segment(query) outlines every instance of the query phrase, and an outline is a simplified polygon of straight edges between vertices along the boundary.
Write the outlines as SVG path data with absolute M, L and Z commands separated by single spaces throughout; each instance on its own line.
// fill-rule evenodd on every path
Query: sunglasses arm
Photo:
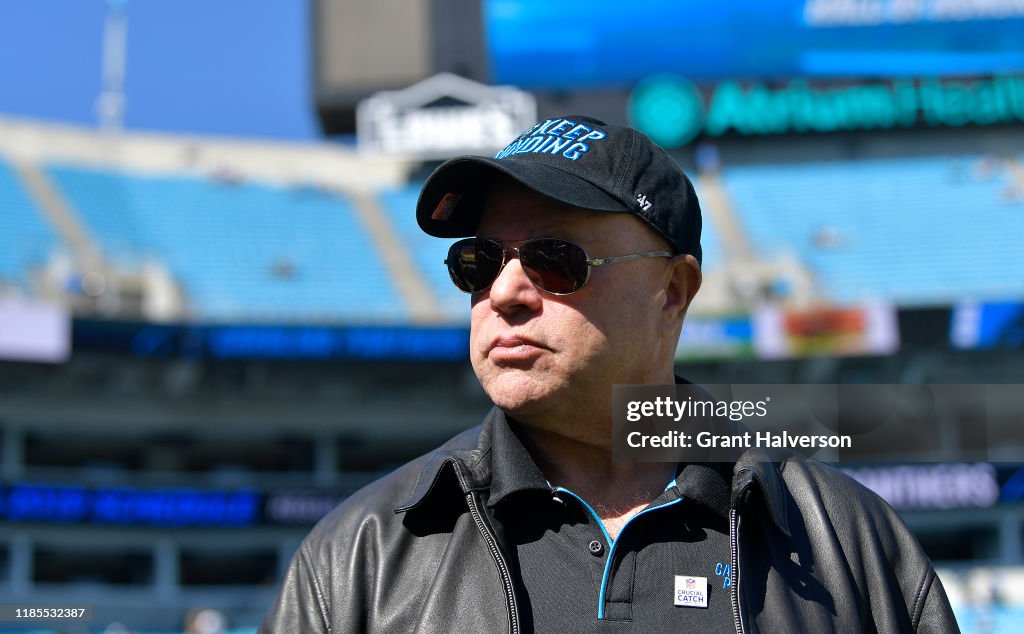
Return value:
M 665 251 L 651 251 L 603 258 L 587 259 L 586 263 L 591 266 L 596 266 L 618 262 L 645 258 L 662 257 L 673 257 L 672 253 Z

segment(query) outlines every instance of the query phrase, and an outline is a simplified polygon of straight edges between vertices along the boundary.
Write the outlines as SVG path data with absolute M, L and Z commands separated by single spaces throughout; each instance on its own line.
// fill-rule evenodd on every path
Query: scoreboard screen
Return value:
M 492 82 L 542 90 L 626 86 L 651 75 L 669 73 L 708 83 L 723 79 L 860 78 L 906 76 L 994 75 L 1024 71 L 1024 0 L 778 0 L 770 3 L 739 0 L 700 2 L 693 0 L 563 0 L 557 3 L 532 0 L 485 0 L 483 21 Z

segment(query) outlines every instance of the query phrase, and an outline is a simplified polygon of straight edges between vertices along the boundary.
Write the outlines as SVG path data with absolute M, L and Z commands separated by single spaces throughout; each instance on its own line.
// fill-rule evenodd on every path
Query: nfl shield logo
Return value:
M 674 597 L 673 602 L 675 606 L 691 608 L 708 608 L 708 597 L 707 578 L 684 575 L 674 575 Z

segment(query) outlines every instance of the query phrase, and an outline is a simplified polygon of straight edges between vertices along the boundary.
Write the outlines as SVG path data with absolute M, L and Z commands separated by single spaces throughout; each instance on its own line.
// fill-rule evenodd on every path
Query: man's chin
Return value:
M 483 387 L 493 403 L 510 415 L 514 417 L 532 416 L 542 412 L 557 394 L 557 389 L 543 383 L 525 373 L 509 372 L 502 372 Z
M 544 404 L 547 400 L 542 398 L 525 397 L 521 395 L 508 395 L 496 394 L 490 398 L 493 403 L 511 417 L 522 420 L 535 417 L 542 414 L 545 409 Z

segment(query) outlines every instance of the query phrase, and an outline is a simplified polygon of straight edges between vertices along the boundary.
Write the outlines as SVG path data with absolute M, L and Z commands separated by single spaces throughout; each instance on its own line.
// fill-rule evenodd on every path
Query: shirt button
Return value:
M 589 543 L 588 548 L 591 553 L 596 556 L 600 556 L 603 552 L 604 546 L 599 540 L 594 540 Z

